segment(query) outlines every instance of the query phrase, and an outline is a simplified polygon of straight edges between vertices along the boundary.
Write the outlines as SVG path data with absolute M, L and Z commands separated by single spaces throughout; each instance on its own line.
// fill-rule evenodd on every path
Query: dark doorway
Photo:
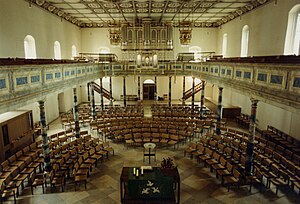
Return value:
M 154 99 L 155 91 L 155 84 L 143 84 L 143 100 L 154 100 L 155 98 Z

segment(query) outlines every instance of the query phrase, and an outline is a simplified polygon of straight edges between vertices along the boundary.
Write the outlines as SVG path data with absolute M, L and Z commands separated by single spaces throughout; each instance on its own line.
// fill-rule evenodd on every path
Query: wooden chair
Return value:
M 221 182 L 223 186 L 224 183 L 224 177 L 227 176 L 231 176 L 232 174 L 233 167 L 228 161 L 226 164 L 226 169 L 220 169 L 216 171 L 217 177 L 220 176 L 221 176 Z
M 192 155 L 193 157 L 192 152 L 193 152 L 197 150 L 197 143 L 193 142 L 190 142 L 187 148 L 184 149 L 184 155 L 185 157 L 187 152 L 190 156 L 191 158 L 192 160 Z
M 6 189 L 5 184 L 3 181 L 0 185 L 1 185 L 0 190 L 0 203 L 2 204 L 4 200 L 8 198 L 13 196 L 14 200 L 14 204 L 18 203 L 16 201 L 16 189 L 11 188 L 7 188 Z
M 212 158 L 210 159 L 205 160 L 205 162 L 210 168 L 211 173 L 212 171 L 212 165 L 217 164 L 218 164 L 220 159 L 220 155 L 216 152 L 213 152 Z
M 44 172 L 40 172 L 42 173 L 36 174 L 32 173 L 30 176 L 30 182 L 31 192 L 33 196 L 33 187 L 36 188 L 38 186 L 42 186 L 42 192 L 44 193 L 46 185 L 46 181 L 45 177 Z
M 224 182 L 226 186 L 227 184 L 228 192 L 229 192 L 230 185 L 231 186 L 238 186 L 238 188 L 241 184 L 241 176 L 240 172 L 236 169 L 234 168 L 232 172 L 232 176 L 225 176 L 224 178 Z
M 76 192 L 76 188 L 77 184 L 78 184 L 82 182 L 84 182 L 85 186 L 85 188 L 86 190 L 87 178 L 88 177 L 87 174 L 78 174 L 78 171 L 77 173 L 76 169 L 73 170 L 74 186 Z
M 51 171 L 49 175 L 50 181 L 51 188 L 52 187 L 56 188 L 57 185 L 61 187 L 62 191 L 63 193 L 64 191 L 64 187 L 66 182 L 65 181 L 65 176 L 59 175 L 61 174 L 56 175 L 56 173 L 58 170 L 59 169 L 55 168 L 52 170 Z
M 103 150 L 108 152 L 108 155 L 111 151 L 114 157 L 114 151 L 113 147 L 110 146 L 109 141 L 107 141 L 103 143 Z

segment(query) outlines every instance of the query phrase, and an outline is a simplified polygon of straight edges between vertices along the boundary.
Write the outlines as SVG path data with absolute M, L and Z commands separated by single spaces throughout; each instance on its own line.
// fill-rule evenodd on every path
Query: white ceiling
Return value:
M 262 6 L 274 0 L 124 0 L 126 1 L 118 0 L 26 0 L 30 5 L 34 4 L 41 8 L 58 16 L 80 27 L 109 27 L 112 25 L 124 22 L 134 24 L 139 22 L 144 18 L 151 18 L 154 24 L 162 24 L 168 22 L 172 22 L 175 27 L 179 22 L 186 21 L 190 22 L 195 27 L 217 27 L 234 19 L 260 6 Z

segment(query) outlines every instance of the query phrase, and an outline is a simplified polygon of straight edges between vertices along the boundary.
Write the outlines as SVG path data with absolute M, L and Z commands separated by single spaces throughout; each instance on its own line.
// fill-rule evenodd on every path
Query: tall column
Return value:
M 89 104 L 90 102 L 90 83 L 88 81 L 87 85 L 87 89 L 88 99 Z
M 47 133 L 46 122 L 45 115 L 45 111 L 44 102 L 42 99 L 40 102 L 39 100 L 40 115 L 40 119 L 42 127 L 41 131 L 42 139 L 43 142 L 42 145 L 44 160 L 44 169 L 48 172 L 49 172 L 53 169 L 52 168 L 50 161 L 50 153 L 48 140 Z
M 76 138 L 79 138 L 80 136 L 79 118 L 78 117 L 78 106 L 77 93 L 76 88 L 73 88 L 74 104 L 74 113 L 75 129 L 75 134 Z
M 110 84 L 109 82 L 110 90 L 110 105 L 112 106 L 113 105 L 113 101 L 112 90 L 112 78 L 110 75 L 110 82 L 109 80 Z
M 123 80 L 123 93 L 124 107 L 126 107 L 126 78 L 124 75 Z
M 156 75 L 154 79 L 155 84 L 154 97 L 155 102 L 157 99 L 157 79 Z
M 91 112 L 92 118 L 92 120 L 95 120 L 95 114 L 96 116 L 95 111 L 96 113 L 95 108 L 95 100 L 94 91 L 94 87 L 92 83 L 91 88 L 91 101 L 92 105 L 91 103 L 91 108 L 92 114 Z
M 246 175 L 250 175 L 251 173 L 253 161 L 253 156 L 254 142 L 255 134 L 256 122 L 256 118 L 257 104 L 259 101 L 255 99 L 251 98 L 251 111 L 250 122 L 249 131 L 250 133 L 248 139 L 247 147 L 246 152 L 247 156 L 246 157 L 246 161 L 245 165 Z
M 221 124 L 222 112 L 222 93 L 223 87 L 219 87 L 219 91 L 218 102 L 218 115 L 216 127 L 216 134 L 220 135 L 221 133 L 220 128 Z
M 192 77 L 192 116 L 194 113 L 194 109 L 195 95 L 195 77 Z
M 169 76 L 169 101 L 168 104 L 170 108 L 171 105 L 171 82 L 172 76 Z
M 138 100 L 140 101 L 141 100 L 140 95 L 141 94 L 140 85 L 141 79 L 140 81 L 140 76 L 138 76 Z
M 184 75 L 183 77 L 183 94 L 182 101 L 182 105 L 185 105 L 185 81 L 186 77 Z
M 200 119 L 203 120 L 204 118 L 204 100 L 205 86 L 205 81 L 202 80 L 202 85 L 201 96 L 201 100 L 200 115 Z
M 101 110 L 104 110 L 104 106 L 103 95 L 103 89 L 102 76 L 100 79 L 100 96 L 101 106 Z

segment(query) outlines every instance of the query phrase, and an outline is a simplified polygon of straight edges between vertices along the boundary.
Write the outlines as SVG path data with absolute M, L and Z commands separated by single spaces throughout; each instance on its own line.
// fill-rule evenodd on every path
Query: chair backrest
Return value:
M 239 180 L 241 175 L 239 171 L 238 170 L 234 168 L 233 171 L 233 176 L 237 179 Z
M 227 162 L 226 165 L 226 169 L 230 172 L 232 172 L 233 166 L 229 163 L 231 162 Z
M 227 160 L 222 156 L 221 155 L 220 160 L 221 165 L 225 166 L 227 162 Z

